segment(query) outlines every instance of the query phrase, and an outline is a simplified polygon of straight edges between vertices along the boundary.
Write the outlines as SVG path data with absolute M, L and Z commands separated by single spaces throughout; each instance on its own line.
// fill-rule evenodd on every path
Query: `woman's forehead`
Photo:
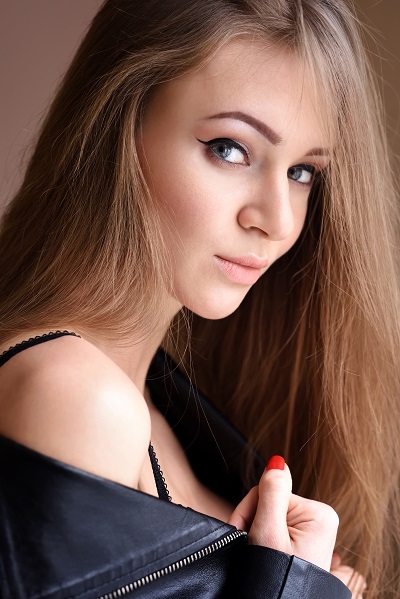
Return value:
M 322 113 L 317 91 L 310 78 L 305 64 L 295 53 L 258 40 L 241 40 L 231 41 L 223 47 L 201 68 L 186 74 L 161 86 L 159 97 L 159 108 L 165 111 L 179 111 L 183 118 L 210 118 L 218 114 L 239 113 L 248 115 L 274 129 L 282 140 L 297 134 L 309 139 L 305 142 L 317 147 L 329 145 L 325 133 L 326 119 Z

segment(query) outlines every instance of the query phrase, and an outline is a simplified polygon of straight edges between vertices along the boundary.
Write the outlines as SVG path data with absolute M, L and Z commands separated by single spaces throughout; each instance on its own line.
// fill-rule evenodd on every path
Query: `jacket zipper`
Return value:
M 182 559 L 172 564 L 143 577 L 136 581 L 128 584 L 102 596 L 98 597 L 98 599 L 118 599 L 130 592 L 138 589 L 153 581 L 178 570 L 204 557 L 213 553 L 229 544 L 238 538 L 243 536 L 247 536 L 246 532 L 240 530 L 236 530 L 219 540 L 214 542 L 202 549 L 197 551 Z

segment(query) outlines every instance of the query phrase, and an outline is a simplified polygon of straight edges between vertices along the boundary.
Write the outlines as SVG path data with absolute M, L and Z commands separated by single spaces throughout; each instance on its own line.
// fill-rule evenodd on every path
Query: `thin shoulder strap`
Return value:
M 172 500 L 169 492 L 162 472 L 160 468 L 158 460 L 151 442 L 148 450 L 152 467 L 157 490 L 159 498 L 163 500 L 171 502 Z
M 66 330 L 62 331 L 58 330 L 56 331 L 47 333 L 27 339 L 11 347 L 0 355 L 0 367 L 17 354 L 31 347 L 60 337 L 69 335 L 70 336 L 81 337 L 76 333 Z M 159 465 L 153 446 L 150 444 L 148 450 L 153 472 L 159 498 L 168 501 L 172 501 L 162 472 Z
M 77 337 L 81 337 L 76 333 L 66 330 L 62 331 L 58 330 L 57 331 L 46 333 L 42 335 L 33 337 L 23 341 L 11 347 L 0 355 L 0 367 L 4 364 L 14 356 L 19 353 L 30 347 L 64 336 L 68 335 Z

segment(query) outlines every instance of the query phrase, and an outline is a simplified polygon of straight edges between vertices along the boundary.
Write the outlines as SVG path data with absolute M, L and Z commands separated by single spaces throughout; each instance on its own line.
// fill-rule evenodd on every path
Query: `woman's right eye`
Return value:
M 197 140 L 206 146 L 210 152 L 212 157 L 218 159 L 219 161 L 226 162 L 237 165 L 249 165 L 249 155 L 243 146 L 233 140 L 226 138 L 219 138 L 208 141 L 203 141 L 199 139 Z

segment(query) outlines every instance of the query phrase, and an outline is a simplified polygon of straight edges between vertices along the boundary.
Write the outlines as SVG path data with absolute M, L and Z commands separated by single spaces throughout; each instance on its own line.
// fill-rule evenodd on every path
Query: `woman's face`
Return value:
M 148 106 L 143 125 L 142 162 L 148 184 L 161 210 L 162 228 L 173 276 L 173 301 L 175 308 L 184 305 L 200 316 L 213 319 L 227 316 L 237 308 L 250 288 L 274 262 L 291 248 L 299 236 L 305 220 L 308 199 L 314 174 L 326 166 L 328 158 L 322 126 L 314 110 L 314 98 L 302 64 L 291 54 L 279 52 L 258 42 L 241 40 L 228 44 L 203 68 L 160 86 Z

